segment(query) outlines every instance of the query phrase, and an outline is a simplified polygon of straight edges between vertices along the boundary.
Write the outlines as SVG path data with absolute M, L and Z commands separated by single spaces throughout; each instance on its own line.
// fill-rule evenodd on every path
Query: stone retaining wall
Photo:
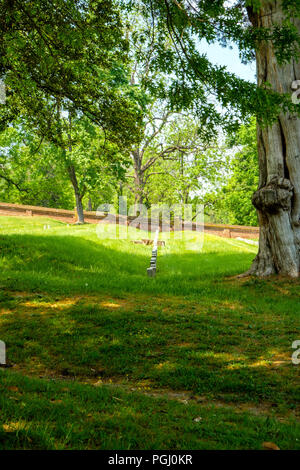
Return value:
M 75 223 L 77 219 L 75 210 L 69 210 L 48 208 L 35 206 L 31 206 L 7 203 L 0 203 L 0 215 L 19 216 L 24 216 L 33 217 L 40 216 L 51 218 L 69 223 Z M 255 227 L 215 224 L 205 224 L 204 231 L 210 234 L 228 238 L 236 238 L 238 237 L 250 239 L 259 239 L 259 228 Z M 107 214 L 103 213 L 84 211 L 85 221 L 88 223 L 97 223 L 102 222 L 107 223 L 114 220 L 113 216 L 107 217 Z M 135 220 L 135 217 L 130 217 L 126 220 L 125 216 L 116 216 L 116 221 L 118 224 L 125 225 Z M 147 230 L 150 224 L 148 220 L 144 219 L 139 226 L 140 229 Z M 194 223 L 189 225 L 191 230 L 196 230 L 196 224 Z M 152 231 L 156 231 L 156 227 L 152 227 Z

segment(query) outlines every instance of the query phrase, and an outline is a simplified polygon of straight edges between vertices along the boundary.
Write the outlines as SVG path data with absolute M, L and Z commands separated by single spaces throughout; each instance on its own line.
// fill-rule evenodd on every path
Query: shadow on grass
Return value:
M 149 265 L 152 248 L 137 246 L 127 241 L 100 243 L 73 236 L 4 235 L 0 237 L 0 245 L 2 256 L 1 283 L 9 288 L 55 292 L 63 294 L 74 292 L 89 293 L 102 291 L 119 293 L 128 292 L 162 293 L 176 295 L 198 295 L 203 293 L 203 288 L 207 291 L 215 290 L 215 286 L 208 281 L 217 280 L 242 272 L 249 264 L 254 255 L 248 254 L 231 252 L 183 254 L 168 254 L 161 250 L 158 259 L 158 276 L 154 279 L 147 279 L 146 269 Z
M 0 268 L 0 281 L 2 286 L 10 289 L 37 292 L 46 292 L 59 295 L 104 293 L 121 296 L 130 293 L 134 294 L 169 295 L 194 299 L 202 305 L 219 305 L 221 313 L 224 304 L 240 305 L 253 313 L 273 313 L 283 318 L 292 315 L 294 321 L 300 313 L 300 305 L 298 301 L 298 290 L 282 293 L 276 282 L 255 279 L 242 283 L 228 279 L 233 276 L 245 271 L 249 266 L 254 255 L 250 253 L 244 253 L 231 246 L 225 246 L 224 251 L 205 252 L 197 253 L 171 254 L 161 249 L 158 256 L 158 272 L 156 278 L 148 278 L 146 272 L 150 260 L 151 248 L 133 244 L 128 240 L 107 241 L 89 240 L 76 236 L 59 236 L 15 235 L 0 236 L 1 261 Z M 222 244 L 219 240 L 215 244 Z

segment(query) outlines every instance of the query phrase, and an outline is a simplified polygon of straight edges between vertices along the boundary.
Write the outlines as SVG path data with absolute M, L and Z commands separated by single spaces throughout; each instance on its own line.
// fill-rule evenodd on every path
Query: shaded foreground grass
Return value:
M 186 404 L 165 398 L 153 398 L 136 392 L 126 393 L 118 388 L 97 387 L 59 381 L 52 382 L 24 377 L 11 373 L 1 377 L 1 394 L 0 398 L 2 429 L 0 427 L 0 449 L 24 448 L 29 449 L 171 449 L 249 449 L 260 448 L 263 441 L 271 439 L 283 448 L 297 448 L 297 435 L 299 438 L 299 424 L 278 422 L 276 419 L 264 416 L 257 416 L 246 412 L 238 413 L 232 408 L 222 408 L 194 403 Z
M 263 441 L 274 441 L 282 448 L 300 448 L 299 407 L 299 368 L 291 363 L 291 345 L 299 336 L 299 318 L 298 281 L 249 279 L 240 281 L 229 277 L 246 270 L 256 250 L 238 241 L 206 236 L 202 252 L 192 251 L 195 247 L 187 243 L 171 240 L 160 250 L 158 259 L 159 273 L 155 279 L 148 279 L 145 274 L 151 248 L 133 244 L 130 240 L 98 240 L 94 226 L 73 227 L 51 220 L 51 230 L 43 230 L 44 219 L 2 218 L 0 222 L 0 239 L 1 257 L 0 339 L 7 343 L 8 357 L 13 369 L 1 371 L 1 403 L 0 448 L 130 448 L 260 448 Z

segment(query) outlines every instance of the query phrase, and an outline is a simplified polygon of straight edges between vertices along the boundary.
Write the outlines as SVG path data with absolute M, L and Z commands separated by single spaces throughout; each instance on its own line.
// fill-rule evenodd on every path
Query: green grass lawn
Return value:
M 151 254 L 151 247 L 131 243 L 138 236 L 131 231 L 129 240 L 113 240 L 97 236 L 95 225 L 73 226 L 44 218 L 0 217 L 0 286 L 0 340 L 5 340 L 10 368 L 0 369 L 0 449 L 260 449 L 265 441 L 275 442 L 281 449 L 300 449 L 299 400 L 300 396 L 299 377 L 300 367 L 291 363 L 293 341 L 300 339 L 299 281 L 282 279 L 261 280 L 250 278 L 238 279 L 234 276 L 248 269 L 257 249 L 240 241 L 205 235 L 203 251 L 196 249 L 201 237 L 191 233 L 183 240 L 166 239 L 166 246 L 158 249 L 158 276 L 153 279 L 146 276 Z

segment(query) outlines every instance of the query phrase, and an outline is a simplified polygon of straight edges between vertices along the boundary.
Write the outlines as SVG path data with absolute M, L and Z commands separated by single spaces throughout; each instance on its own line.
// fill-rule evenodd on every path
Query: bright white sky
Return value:
M 233 44 L 231 49 L 222 47 L 216 43 L 210 45 L 203 39 L 199 45 L 199 52 L 207 55 L 208 58 L 213 64 L 227 67 L 228 71 L 235 74 L 241 78 L 246 80 L 256 82 L 256 66 L 255 62 L 245 65 L 240 60 L 237 46 Z

